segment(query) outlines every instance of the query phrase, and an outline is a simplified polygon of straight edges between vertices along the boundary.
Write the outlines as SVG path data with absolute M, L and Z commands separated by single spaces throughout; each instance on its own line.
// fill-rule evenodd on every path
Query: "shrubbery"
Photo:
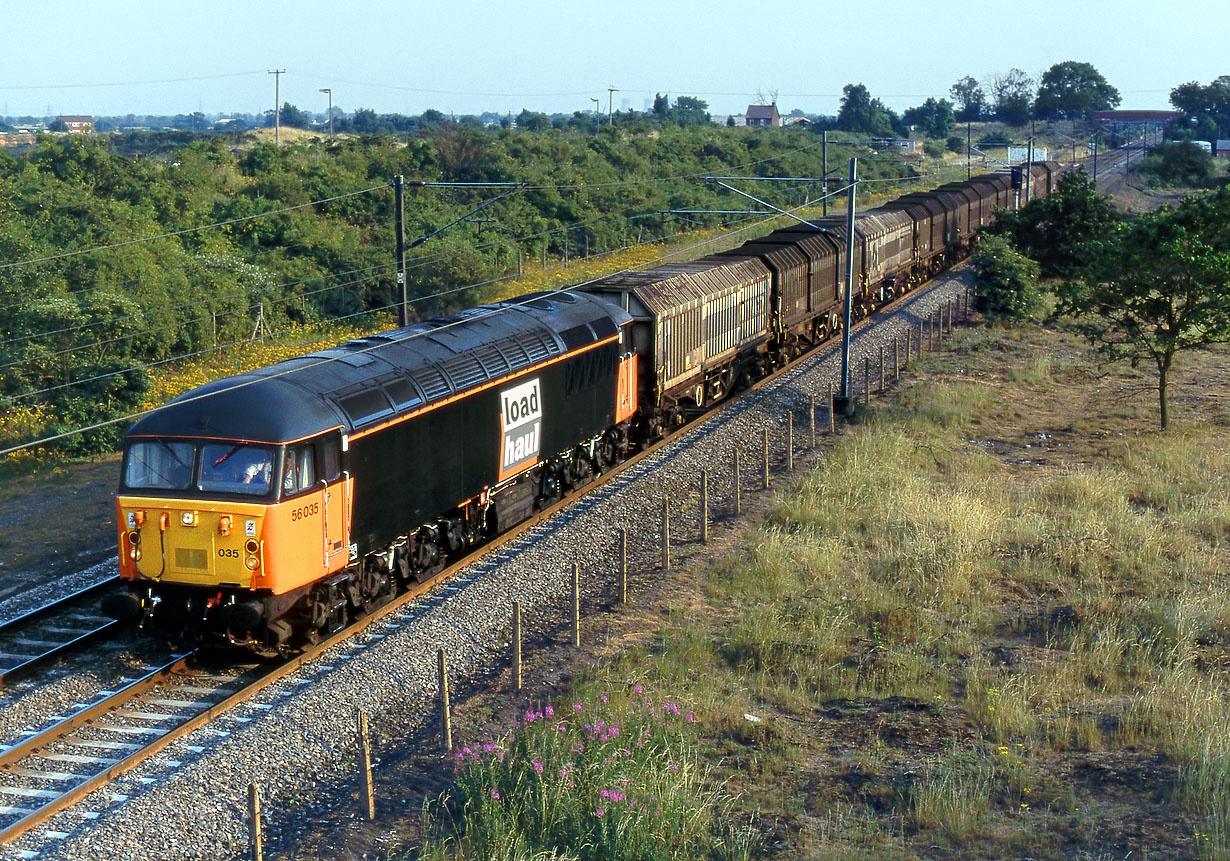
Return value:
M 1040 273 L 1038 264 L 1018 252 L 1007 238 L 999 236 L 988 236 L 980 242 L 972 258 L 977 288 L 978 306 L 990 319 L 1025 320 L 1041 307 L 1042 296 L 1038 281 Z

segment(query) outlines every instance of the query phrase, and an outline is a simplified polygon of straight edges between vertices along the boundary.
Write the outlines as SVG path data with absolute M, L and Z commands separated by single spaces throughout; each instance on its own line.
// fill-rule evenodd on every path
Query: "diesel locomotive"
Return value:
M 601 278 L 580 289 L 518 297 L 348 342 L 192 390 L 141 418 L 126 434 L 117 508 L 120 575 L 127 589 L 109 596 L 103 608 L 115 618 L 138 621 L 149 633 L 176 641 L 225 641 L 260 651 L 289 650 L 321 637 L 442 568 L 447 559 L 542 510 L 674 426 L 837 333 L 847 290 L 856 316 L 865 316 L 965 254 L 978 230 L 1014 199 L 1013 176 L 1001 172 L 901 197 L 855 218 L 854 283 L 847 283 L 845 218 L 832 218 L 786 227 L 719 255 Z M 1050 194 L 1058 165 L 1030 164 L 1018 177 L 1033 197 Z

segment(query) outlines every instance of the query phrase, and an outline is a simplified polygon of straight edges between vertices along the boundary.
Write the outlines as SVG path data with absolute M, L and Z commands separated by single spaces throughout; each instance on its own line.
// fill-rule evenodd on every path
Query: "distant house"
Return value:
M 1230 158 L 1230 139 L 1218 139 L 1216 142 L 1215 152 L 1218 157 Z
M 746 127 L 764 127 L 771 126 L 776 127 L 781 125 L 780 115 L 775 104 L 768 105 L 749 105 L 746 112 Z
M 62 122 L 69 133 L 86 134 L 91 134 L 93 131 L 93 121 L 91 116 L 77 115 L 61 115 L 56 118 L 57 122 Z

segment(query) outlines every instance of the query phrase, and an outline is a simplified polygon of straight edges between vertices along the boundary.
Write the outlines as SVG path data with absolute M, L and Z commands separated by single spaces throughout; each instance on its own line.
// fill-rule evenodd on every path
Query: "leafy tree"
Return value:
M 986 92 L 976 79 L 970 76 L 966 76 L 952 85 L 950 92 L 956 104 L 955 119 L 960 122 L 972 122 L 980 120 L 988 108 Z
M 977 287 L 977 303 L 991 320 L 1027 320 L 1041 305 L 1041 291 L 1038 283 L 1039 265 L 1023 255 L 1004 236 L 987 236 L 980 241 L 971 259 Z
M 994 76 L 988 84 L 994 116 L 1001 121 L 1015 125 L 1023 123 L 1030 115 L 1034 85 L 1033 79 L 1017 67 L 1007 72 Z
M 515 119 L 515 124 L 518 129 L 536 132 L 551 128 L 551 120 L 545 113 L 539 112 L 532 112 L 527 109 L 523 109 Z
M 844 85 L 837 121 L 837 126 L 840 130 L 877 136 L 893 136 L 898 132 L 899 118 L 877 98 L 872 97 L 866 86 L 860 83 Z
M 1214 161 L 1213 156 L 1202 148 L 1188 141 L 1171 141 L 1149 149 L 1142 166 L 1143 171 L 1149 176 L 1151 184 L 1174 184 L 1195 187 L 1202 185 L 1208 181 L 1213 172 Z
M 1108 83 L 1092 64 L 1074 61 L 1065 61 L 1052 66 L 1041 76 L 1035 103 L 1035 114 L 1041 118 L 1088 118 L 1092 111 L 1111 110 L 1121 102 L 1119 91 Z
M 1040 265 L 1041 273 L 1049 277 L 1072 275 L 1089 263 L 1092 243 L 1112 230 L 1117 217 L 1107 198 L 1098 193 L 1096 186 L 1084 169 L 1063 174 L 1059 179 L 1054 194 L 1044 198 L 1034 198 L 1015 212 L 1001 212 L 995 224 L 986 229 L 988 233 L 1008 236 L 1016 247 Z
M 309 128 L 312 124 L 311 117 L 304 111 L 288 102 L 284 102 L 281 112 L 281 125 L 304 129 Z
M 918 126 L 928 137 L 937 138 L 944 138 L 951 132 L 955 125 L 955 118 L 952 103 L 944 99 L 928 98 L 922 105 L 907 109 L 902 116 L 902 121 L 908 125 Z
M 1214 139 L 1230 136 L 1230 75 L 1223 75 L 1214 80 L 1210 85 L 1204 86 L 1195 81 L 1182 84 L 1171 91 L 1170 100 L 1174 107 L 1188 115 L 1191 122 L 1190 130 L 1200 139 Z
M 669 95 L 664 95 L 656 92 L 652 107 L 652 113 L 660 119 L 666 119 L 669 109 Z
M 685 96 L 678 96 L 675 101 L 671 114 L 673 120 L 682 126 L 701 124 L 707 124 L 711 121 L 707 102 L 697 97 Z
M 1164 209 L 1142 215 L 1134 222 L 1122 223 L 1112 237 L 1100 243 L 1080 282 L 1069 282 L 1060 290 L 1058 311 L 1081 318 L 1081 329 L 1109 357 L 1153 361 L 1158 371 L 1159 424 L 1163 430 L 1169 425 L 1167 392 L 1169 372 L 1178 353 L 1230 341 L 1230 191 L 1224 190 L 1186 200 L 1177 210 Z

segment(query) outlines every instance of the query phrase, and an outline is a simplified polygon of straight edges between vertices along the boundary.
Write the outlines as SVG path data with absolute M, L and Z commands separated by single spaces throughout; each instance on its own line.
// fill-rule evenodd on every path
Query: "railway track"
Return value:
M 0 625 L 0 689 L 118 632 L 120 625 L 96 612 L 96 600 L 118 583 L 118 577 L 112 577 L 93 584 L 6 622 Z
M 98 696 L 69 715 L 60 715 L 0 754 L 0 845 L 7 844 L 166 749 L 169 745 L 249 700 L 279 680 L 316 661 L 327 651 L 383 620 L 390 631 L 415 619 L 399 622 L 390 616 L 450 580 L 453 589 L 468 581 L 456 575 L 484 557 L 496 558 L 502 547 L 533 530 L 540 531 L 544 522 L 662 450 L 694 427 L 691 422 L 585 486 L 582 492 L 564 499 L 456 562 L 439 574 L 364 616 L 331 638 L 286 662 L 239 666 L 224 674 L 190 664 L 193 656 L 180 656 Z M 754 385 L 744 395 L 763 390 L 825 350 L 822 346 Z M 739 404 L 743 397 L 732 399 L 704 415 L 703 422 Z M 881 309 L 881 314 L 927 291 L 927 284 Z M 876 317 L 855 324 L 855 333 L 876 321 Z

